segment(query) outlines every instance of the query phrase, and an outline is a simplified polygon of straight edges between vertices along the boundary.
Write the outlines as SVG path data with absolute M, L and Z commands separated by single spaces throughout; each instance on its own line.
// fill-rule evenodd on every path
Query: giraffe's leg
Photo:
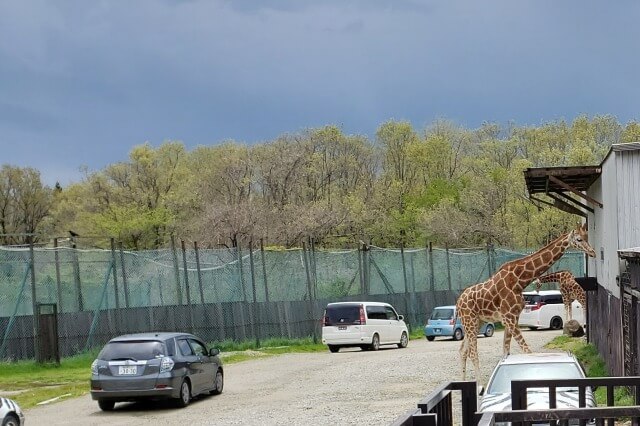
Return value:
M 460 353 L 462 365 L 462 380 L 466 380 L 466 362 L 469 356 L 470 356 L 474 366 L 474 374 L 477 379 L 478 373 L 478 359 L 476 346 L 477 338 L 477 331 L 474 334 L 473 330 L 477 330 L 477 319 L 475 318 L 465 318 L 467 317 L 461 319 L 462 326 L 465 331 L 465 335 L 460 348 Z
M 517 324 L 518 315 L 509 314 L 507 315 L 503 315 L 503 323 L 505 327 L 505 345 L 506 343 L 506 335 L 508 330 L 510 335 L 512 335 L 515 339 L 524 353 L 530 353 L 532 352 L 528 346 Z M 505 347 L 505 351 L 509 349 L 508 347 Z
M 459 351 L 462 367 L 462 381 L 466 380 L 466 366 L 468 355 L 468 348 L 467 344 L 468 340 L 467 339 L 463 339 L 461 343 L 461 345 Z
M 510 346 L 512 334 L 509 329 L 505 326 L 503 341 L 503 355 L 506 355 L 510 353 Z
M 564 303 L 565 307 L 567 321 L 570 321 L 572 318 L 572 314 L 571 301 Z

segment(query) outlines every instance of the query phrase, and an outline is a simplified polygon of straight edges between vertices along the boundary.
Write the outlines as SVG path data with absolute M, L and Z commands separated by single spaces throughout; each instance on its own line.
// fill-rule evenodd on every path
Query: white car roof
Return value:
M 523 292 L 524 295 L 559 295 L 562 293 L 558 290 L 540 290 L 539 292 L 533 291 L 531 291 Z
M 328 306 L 343 305 L 356 305 L 361 304 L 365 305 L 384 306 L 392 306 L 388 303 L 380 302 L 370 302 L 358 301 L 355 301 L 351 302 L 337 302 L 329 303 Z
M 434 308 L 434 310 L 437 309 L 455 309 L 455 305 L 447 305 L 445 306 L 438 306 Z
M 543 353 L 515 354 L 507 356 L 500 361 L 500 364 L 518 364 L 539 363 L 543 363 L 547 362 L 552 363 L 560 363 L 562 362 L 573 363 L 577 362 L 574 356 L 568 353 L 558 352 L 545 352 Z

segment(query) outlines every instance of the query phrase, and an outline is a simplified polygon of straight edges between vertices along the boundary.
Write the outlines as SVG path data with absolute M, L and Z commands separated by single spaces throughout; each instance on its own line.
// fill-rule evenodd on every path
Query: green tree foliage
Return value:
M 43 232 L 44 220 L 49 213 L 54 192 L 48 187 L 42 184 L 39 171 L 31 168 L 23 168 L 7 165 L 3 165 L 0 169 L 0 244 L 26 244 L 29 240 L 28 236 L 18 234 L 34 234 Z
M 182 143 L 170 141 L 153 148 L 149 143 L 133 147 L 127 160 L 84 175 L 84 180 L 64 188 L 57 185 L 54 191 L 41 185 L 37 171 L 4 165 L 0 171 L 0 232 L 36 232 L 50 236 L 68 235 L 70 229 L 82 235 L 101 236 L 93 245 L 108 244 L 108 237 L 115 237 L 131 248 L 151 248 L 165 246 L 171 233 L 207 246 L 245 244 L 263 237 L 271 244 L 292 247 L 311 237 L 319 244 L 353 246 L 361 241 L 378 245 L 422 246 L 428 241 L 452 247 L 491 243 L 522 248 L 536 248 L 575 224 L 576 217 L 552 208 L 539 208 L 527 201 L 523 172 L 526 168 L 599 164 L 613 143 L 640 142 L 640 123 L 632 121 L 622 126 L 613 116 L 606 115 L 548 122 L 534 127 L 485 123 L 477 129 L 467 129 L 445 120 L 438 120 L 419 131 L 406 121 L 391 120 L 380 125 L 373 141 L 362 135 L 348 135 L 333 125 L 280 136 L 255 146 L 233 141 L 186 151 Z

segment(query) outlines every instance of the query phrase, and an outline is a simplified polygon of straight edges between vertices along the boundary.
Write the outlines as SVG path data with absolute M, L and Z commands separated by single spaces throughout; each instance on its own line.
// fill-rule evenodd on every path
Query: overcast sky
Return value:
M 97 171 L 111 163 L 126 160 L 131 147 L 149 141 L 154 147 L 166 140 L 181 140 L 189 149 L 230 139 L 251 144 L 313 127 L 336 123 L 348 134 L 374 135 L 377 126 L 389 119 L 407 119 L 419 129 L 441 117 L 473 129 L 485 121 L 535 125 L 558 119 L 573 120 L 577 115 L 612 114 L 622 123 L 640 119 L 640 1 L 486 1 L 318 0 L 100 1 L 0 0 L 0 163 L 38 168 L 46 184 L 79 182 L 81 165 Z

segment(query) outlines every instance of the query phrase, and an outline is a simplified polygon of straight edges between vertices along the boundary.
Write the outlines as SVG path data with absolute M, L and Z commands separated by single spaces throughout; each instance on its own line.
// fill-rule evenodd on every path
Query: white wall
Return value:
M 633 150 L 620 150 L 620 145 L 614 145 L 611 151 L 602 164 L 602 170 L 600 178 L 593 184 L 587 193 L 591 197 L 603 203 L 603 207 L 594 206 L 594 213 L 588 213 L 589 231 L 589 240 L 596 252 L 596 260 L 589 258 L 589 276 L 595 276 L 600 284 L 618 298 L 620 290 L 615 278 L 620 274 L 622 264 L 617 256 L 617 250 L 627 248 L 640 246 L 640 144 L 630 144 L 623 148 L 633 148 Z

